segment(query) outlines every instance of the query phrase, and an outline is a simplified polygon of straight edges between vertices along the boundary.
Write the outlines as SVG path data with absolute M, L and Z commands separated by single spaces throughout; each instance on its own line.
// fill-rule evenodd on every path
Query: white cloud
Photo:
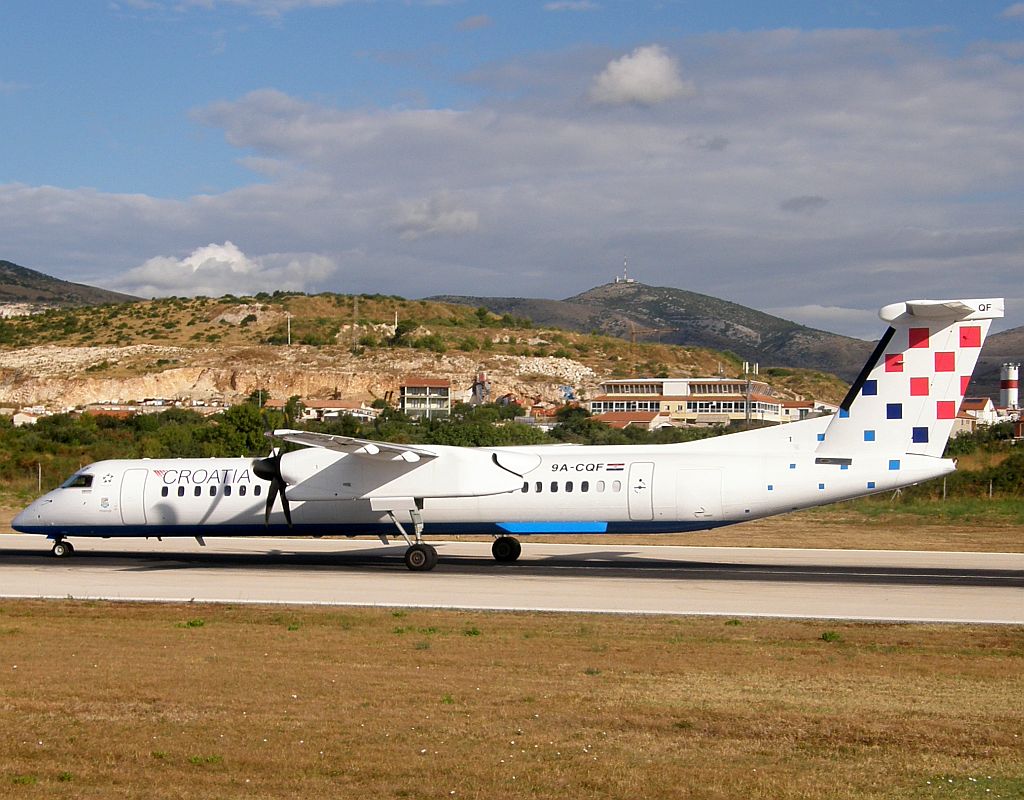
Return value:
M 1024 3 L 1019 2 L 1011 5 L 1004 9 L 1000 16 L 1006 18 L 1019 18 L 1024 17 Z
M 479 216 L 476 211 L 459 208 L 453 198 L 446 193 L 440 193 L 427 198 L 415 201 L 404 201 L 400 203 L 395 215 L 394 228 L 398 230 L 402 239 L 410 240 L 429 235 L 454 234 L 463 234 L 475 231 L 479 228 Z
M 471 31 L 478 30 L 493 26 L 494 22 L 493 18 L 485 14 L 468 17 L 457 24 L 457 29 L 461 31 Z
M 677 62 L 658 44 L 638 48 L 631 53 L 609 63 L 595 79 L 589 94 L 590 99 L 595 103 L 613 105 L 633 103 L 643 105 L 653 105 L 679 97 L 693 97 L 697 92 L 692 82 L 682 80 Z
M 111 285 L 124 292 L 145 297 L 176 295 L 181 296 L 203 295 L 248 294 L 270 289 L 309 290 L 318 282 L 330 277 L 335 270 L 333 262 L 325 257 L 312 254 L 272 254 L 250 259 L 232 242 L 226 241 L 222 244 L 211 244 L 196 249 L 183 259 L 157 256 L 126 272 Z
M 558 0 L 546 3 L 543 7 L 545 11 L 559 12 L 562 11 L 589 11 L 598 9 L 597 4 L 588 0 Z

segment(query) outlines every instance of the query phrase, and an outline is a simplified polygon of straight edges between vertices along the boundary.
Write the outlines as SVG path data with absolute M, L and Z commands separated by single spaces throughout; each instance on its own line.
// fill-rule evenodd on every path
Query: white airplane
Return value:
M 396 444 L 292 430 L 279 430 L 267 435 L 305 447 L 263 458 L 105 460 L 89 465 L 27 507 L 12 522 L 17 531 L 48 536 L 55 557 L 74 553 L 69 537 L 194 537 L 203 545 L 203 535 L 376 535 L 384 542 L 397 533 L 408 544 L 404 561 L 410 570 L 431 570 L 437 562 L 437 550 L 422 540 L 425 534 L 493 534 L 493 557 L 499 561 L 516 561 L 522 550 L 517 535 L 687 532 L 718 527 L 911 485 L 953 472 L 955 463 L 941 457 L 992 319 L 1004 316 L 1002 298 L 943 301 L 919 300 L 886 305 L 880 313 L 888 328 L 835 415 L 680 444 L 621 446 L 558 445 L 482 448 Z

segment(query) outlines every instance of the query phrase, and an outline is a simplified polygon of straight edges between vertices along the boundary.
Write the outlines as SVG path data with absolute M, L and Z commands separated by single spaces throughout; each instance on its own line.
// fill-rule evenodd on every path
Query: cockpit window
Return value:
M 61 488 L 89 488 L 92 486 L 93 478 L 92 474 L 75 474 L 63 483 Z

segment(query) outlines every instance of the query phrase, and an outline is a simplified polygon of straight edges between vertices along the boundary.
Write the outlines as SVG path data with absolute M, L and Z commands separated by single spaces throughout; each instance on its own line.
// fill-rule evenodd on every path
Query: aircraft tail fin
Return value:
M 902 453 L 941 457 L 993 318 L 1003 317 L 1004 301 L 1000 298 L 939 301 L 919 300 L 896 303 L 881 308 L 880 317 L 890 325 L 820 439 L 817 451 L 821 456 L 848 457 L 855 452 Z

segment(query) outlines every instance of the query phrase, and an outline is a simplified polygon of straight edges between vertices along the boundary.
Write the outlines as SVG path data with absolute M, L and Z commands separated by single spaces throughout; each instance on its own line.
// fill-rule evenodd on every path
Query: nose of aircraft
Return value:
M 28 532 L 37 527 L 44 524 L 43 515 L 44 508 L 52 502 L 48 499 L 44 497 L 36 500 L 14 517 L 11 524 L 13 529 L 20 532 Z

